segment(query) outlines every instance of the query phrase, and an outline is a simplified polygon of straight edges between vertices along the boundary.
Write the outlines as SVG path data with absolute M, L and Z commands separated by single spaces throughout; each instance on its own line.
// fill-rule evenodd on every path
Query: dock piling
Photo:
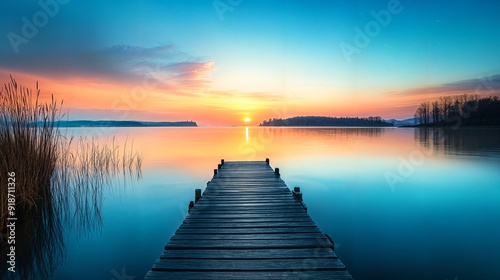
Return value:
M 300 187 L 294 187 L 294 191 L 292 192 L 294 196 L 295 197 L 300 201 L 304 200 L 303 199 L 302 193 L 300 189 Z
M 188 208 L 188 214 L 194 206 L 195 202 L 194 204 L 194 201 L 190 201 Z
M 198 201 L 201 197 L 201 189 L 195 189 L 195 203 L 198 202 Z

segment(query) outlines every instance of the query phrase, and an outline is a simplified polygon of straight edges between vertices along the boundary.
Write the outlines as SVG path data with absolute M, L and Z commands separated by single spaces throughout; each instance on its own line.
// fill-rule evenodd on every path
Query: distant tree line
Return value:
M 454 126 L 458 125 L 471 126 L 495 126 L 500 125 L 500 101 L 497 96 L 480 98 L 478 95 L 472 95 L 464 94 L 455 96 L 443 96 L 436 100 L 421 103 L 415 113 L 416 122 L 421 126 Z
M 333 117 L 309 116 L 301 116 L 284 119 L 279 118 L 270 119 L 267 121 L 263 121 L 259 126 L 345 126 L 368 127 L 389 127 L 393 126 L 393 124 L 386 122 L 379 116 L 373 117 L 364 118 L 352 117 L 339 117 L 341 118 Z
M 155 122 L 133 121 L 126 121 L 104 120 L 98 120 L 94 121 L 90 120 L 74 120 L 72 121 L 57 121 L 53 123 L 58 127 L 172 127 L 193 126 L 197 126 L 197 123 L 192 121 L 164 122 Z M 40 126 L 40 123 L 36 124 Z

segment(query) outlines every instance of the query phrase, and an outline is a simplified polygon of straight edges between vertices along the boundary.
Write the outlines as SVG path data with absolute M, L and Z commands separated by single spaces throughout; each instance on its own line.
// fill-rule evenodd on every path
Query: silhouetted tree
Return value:
M 275 119 L 268 121 L 264 121 L 259 126 L 346 126 L 369 127 L 384 127 L 393 126 L 393 124 L 383 121 L 381 117 L 378 116 L 374 117 L 373 116 L 366 118 L 341 117 L 341 118 L 332 117 L 310 116 L 302 116 L 285 119 Z
M 446 118 L 449 114 L 451 110 L 452 104 L 452 97 L 450 96 L 443 96 L 439 98 L 442 115 L 442 120 L 445 120 Z
M 418 108 L 417 107 L 416 115 L 419 119 L 419 123 L 421 124 L 425 124 L 426 125 L 430 123 L 430 115 L 431 107 L 429 102 L 422 102 Z
M 431 103 L 431 107 L 432 121 L 433 123 L 437 123 L 441 121 L 441 113 L 440 115 L 441 110 L 438 101 L 435 101 Z
M 424 102 L 419 105 L 415 112 L 415 116 L 418 120 L 420 125 L 425 126 L 449 126 L 453 125 L 478 126 L 484 125 L 495 126 L 500 125 L 500 102 L 498 96 L 481 98 L 477 95 L 464 94 L 455 96 L 443 96 L 432 102 Z

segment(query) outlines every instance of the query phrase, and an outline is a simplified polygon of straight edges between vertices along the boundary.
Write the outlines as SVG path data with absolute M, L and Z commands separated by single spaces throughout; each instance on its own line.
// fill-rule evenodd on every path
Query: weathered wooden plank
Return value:
M 243 213 L 237 214 L 230 212 L 225 214 L 217 213 L 211 213 L 199 212 L 195 213 L 191 212 L 188 217 L 192 219 L 229 219 L 242 218 L 240 219 L 249 218 L 271 218 L 269 217 L 278 218 L 303 217 L 309 217 L 306 212 L 300 213 L 292 213 L 288 212 L 280 213 Z
M 220 191 L 214 190 L 206 190 L 202 196 L 219 198 L 220 197 L 226 197 L 229 199 L 234 198 L 241 197 L 242 199 L 250 197 L 255 197 L 259 195 L 261 195 L 264 197 L 271 197 L 269 198 L 275 197 L 277 198 L 287 196 L 292 196 L 289 190 L 282 191 L 276 192 L 258 192 L 250 190 L 243 190 L 239 191 L 233 190 L 224 190 Z
M 247 206 L 282 206 L 284 205 L 291 206 L 299 204 L 300 206 L 300 202 L 297 200 L 284 200 L 272 201 L 274 200 L 258 201 L 253 200 L 247 201 L 237 201 L 239 202 L 231 201 L 217 201 L 205 200 L 196 204 L 200 206 L 238 206 L 242 205 Z
M 260 199 L 257 197 L 252 197 L 254 198 L 249 197 L 244 199 L 243 198 L 239 199 L 220 199 L 216 198 L 204 197 L 205 198 L 199 200 L 198 203 L 237 203 L 235 204 L 242 203 L 285 203 L 293 201 L 295 201 L 289 197 L 268 198 L 264 198 Z
M 232 186 L 257 186 L 261 185 L 266 186 L 283 186 L 284 182 L 280 179 L 263 179 L 265 178 L 259 179 L 258 178 L 252 179 L 248 178 L 248 179 L 243 178 L 229 177 L 225 178 L 217 178 L 210 181 L 207 185 L 208 187 L 215 186 L 221 186 L 225 185 Z
M 234 207 L 203 207 L 195 208 L 197 207 L 191 209 L 191 213 L 213 213 L 226 214 L 230 213 L 235 214 L 241 213 L 241 214 L 264 213 L 306 213 L 303 207 L 295 207 L 265 208 L 250 208 L 238 207 L 240 208 Z
M 304 210 L 304 208 L 299 204 L 295 205 L 291 205 L 269 206 L 264 205 L 260 206 L 242 206 L 238 205 L 230 206 L 221 206 L 199 205 L 195 205 L 193 209 L 204 210 L 210 210 L 229 211 L 250 210 L 297 210 L 297 211 L 301 209 Z
M 270 189 L 268 190 L 258 190 L 248 189 L 238 190 L 234 189 L 220 190 L 212 190 L 208 189 L 204 191 L 207 192 L 207 195 L 212 194 L 212 195 L 216 194 L 220 195 L 223 194 L 227 194 L 229 195 L 234 194 L 249 195 L 262 194 L 266 195 L 275 194 L 287 194 L 291 191 L 287 189 L 277 190 Z
M 238 204 L 228 204 L 230 203 L 224 204 L 211 203 L 201 204 L 196 204 L 195 206 L 199 207 L 200 209 L 211 208 L 221 208 L 219 209 L 228 208 L 234 208 L 234 210 L 242 209 L 249 208 L 247 209 L 271 208 L 271 209 L 276 208 L 296 208 L 300 206 L 301 208 L 301 205 L 299 201 L 292 201 L 294 202 L 277 204 L 267 203 L 262 203 L 256 204 L 258 203 Z
M 292 234 L 297 233 L 319 233 L 321 232 L 318 227 L 314 226 L 302 227 L 278 227 L 256 228 L 249 227 L 243 228 L 201 228 L 181 226 L 175 233 L 198 234 L 245 234 L 258 233 L 262 234 L 283 233 L 283 234 L 290 233 Z
M 268 172 L 232 172 L 230 173 L 221 171 L 213 179 L 213 181 L 222 180 L 226 178 L 230 178 L 236 181 L 236 180 L 243 181 L 253 181 L 251 180 L 260 181 L 282 181 L 282 179 L 278 176 L 272 172 L 266 173 Z
M 296 223 L 309 223 L 313 220 L 309 217 L 281 217 L 271 218 L 267 217 L 261 218 L 247 218 L 243 219 L 235 218 L 230 219 L 206 218 L 202 219 L 196 218 L 192 218 L 189 216 L 182 222 L 185 224 L 203 224 L 222 223 L 220 222 L 227 223 L 234 223 L 232 224 L 239 223 L 244 224 L 249 223 L 247 224 L 262 223 L 272 223 L 279 222 L 283 223 L 287 222 Z
M 305 269 L 318 271 L 325 270 L 345 270 L 345 266 L 337 259 L 312 259 L 305 262 L 301 260 L 293 259 L 279 259 L 274 261 L 262 260 L 255 260 L 251 261 L 243 260 L 205 260 L 193 259 L 189 260 L 181 259 L 171 259 L 167 260 L 163 259 L 159 259 L 153 266 L 153 271 L 164 271 L 173 270 L 180 271 L 184 270 L 189 271 L 249 271 L 253 270 L 260 271 L 282 271 L 301 270 Z
M 254 200 L 242 201 L 219 201 L 209 200 L 205 200 L 202 202 L 195 203 L 201 207 L 210 206 L 219 206 L 223 207 L 225 206 L 229 207 L 245 205 L 243 206 L 291 206 L 300 205 L 300 201 L 298 200 L 276 200 L 278 201 L 270 200 L 258 201 Z
M 263 200 L 270 199 L 277 199 L 284 198 L 289 199 L 292 195 L 289 193 L 275 193 L 259 194 L 253 193 L 255 194 L 230 194 L 232 193 L 226 194 L 208 194 L 206 193 L 202 196 L 206 199 L 218 199 L 222 201 L 229 200 L 242 200 L 258 198 L 262 198 Z
M 284 213 L 297 214 L 302 214 L 307 213 L 301 206 L 301 208 L 289 209 L 247 209 L 243 208 L 238 210 L 234 210 L 230 211 L 222 209 L 222 210 L 216 208 L 212 210 L 204 209 L 193 208 L 189 214 L 208 214 L 206 215 L 216 214 L 226 215 L 233 214 L 274 214 L 279 215 Z
M 264 198 L 260 199 L 257 197 L 252 198 L 236 199 L 225 198 L 227 199 L 210 198 L 204 197 L 205 198 L 199 200 L 198 203 L 231 203 L 235 204 L 240 203 L 260 203 L 258 202 L 266 203 L 270 203 L 275 202 L 282 203 L 289 202 L 290 198 L 288 197 L 272 198 Z
M 269 182 L 263 183 L 257 183 L 259 182 L 251 183 L 242 182 L 236 183 L 237 182 L 233 182 L 229 184 L 225 183 L 215 184 L 207 184 L 207 189 L 225 189 L 229 188 L 248 189 L 260 188 L 262 189 L 266 188 L 267 189 L 273 189 L 278 190 L 287 189 L 287 188 L 286 184 L 282 183 Z
M 253 186 L 262 185 L 269 185 L 271 186 L 276 185 L 280 186 L 284 184 L 286 185 L 282 179 L 278 178 L 251 178 L 241 177 L 227 176 L 227 178 L 219 177 L 221 178 L 215 178 L 208 182 L 207 186 L 238 185 L 242 185 L 242 186 L 246 185 L 250 186 L 255 185 Z
M 214 239 L 225 240 L 229 239 L 234 240 L 244 239 L 249 240 L 258 240 L 283 239 L 301 239 L 299 240 L 307 239 L 325 238 L 325 235 L 321 233 L 307 233 L 285 234 L 227 234 L 223 235 L 217 234 L 183 234 L 177 233 L 171 237 L 171 240 L 182 240 L 186 239 L 193 240 L 210 240 Z
M 336 254 L 329 248 L 315 248 L 314 250 L 308 249 L 291 249 L 285 250 L 277 249 L 235 250 L 214 250 L 210 249 L 198 250 L 194 249 L 182 250 L 165 250 L 160 257 L 162 259 L 170 259 L 174 258 L 183 259 L 244 259 L 248 260 L 255 259 L 296 259 L 319 258 L 337 258 Z
M 144 279 L 151 280 L 179 279 L 194 280 L 205 279 L 209 280 L 230 279 L 246 279 L 250 280 L 271 279 L 281 280 L 286 279 L 304 279 L 327 280 L 352 280 L 351 275 L 346 271 L 320 271 L 301 269 L 303 270 L 292 271 L 268 271 L 264 272 L 260 271 L 242 272 L 213 271 L 199 272 L 182 272 L 172 271 L 168 273 L 160 271 L 150 271 Z
M 266 187 L 270 188 L 279 187 L 285 187 L 286 185 L 283 181 L 271 180 L 240 180 L 233 178 L 229 178 L 231 179 L 226 179 L 222 180 L 222 179 L 213 180 L 207 183 L 207 187 L 249 187 L 247 188 L 254 187 Z
M 229 196 L 226 194 L 221 194 L 219 191 L 219 194 L 213 195 L 209 195 L 203 196 L 203 201 L 219 201 L 223 202 L 230 201 L 235 202 L 249 200 L 266 201 L 290 201 L 290 197 L 293 196 L 285 193 L 279 194 L 270 194 L 262 195 L 262 197 L 259 197 L 259 194 L 251 194 L 236 196 L 238 195 Z
M 268 164 L 264 161 L 244 161 L 233 160 L 229 161 L 225 161 L 224 167 L 228 166 L 237 165 L 251 165 L 268 166 L 269 168 L 269 164 Z
M 183 223 L 180 227 L 186 228 L 190 227 L 203 228 L 252 228 L 283 227 L 309 227 L 316 226 L 314 222 L 276 222 L 270 223 L 266 222 L 244 223 L 246 222 L 234 223 L 229 223 L 221 221 L 217 223 L 214 222 L 210 223 Z
M 213 190 L 211 191 L 219 190 L 217 191 L 228 190 L 237 190 L 242 191 L 246 190 L 250 191 L 255 190 L 269 190 L 275 192 L 283 191 L 289 189 L 286 185 L 274 183 L 268 183 L 264 184 L 262 183 L 251 185 L 253 184 L 246 184 L 240 183 L 242 184 L 234 184 L 228 185 L 224 184 L 218 185 L 207 185 L 206 190 L 208 191 Z
M 259 198 L 253 195 L 249 196 L 238 197 L 236 196 L 223 195 L 224 199 L 220 199 L 218 198 L 222 196 L 218 196 L 202 197 L 203 201 L 207 201 L 211 202 L 213 201 L 228 202 L 236 202 L 240 201 L 244 202 L 250 200 L 255 200 Z M 271 196 L 264 196 L 262 200 L 260 200 L 264 202 L 275 201 L 281 201 L 286 199 L 286 200 L 290 201 L 290 197 L 286 196 L 287 197 L 279 196 L 275 197 Z M 294 199 L 293 196 L 292 199 Z
M 201 199 L 198 201 L 199 205 L 204 204 L 216 204 L 220 203 L 229 204 L 238 204 L 247 203 L 245 204 L 254 203 L 268 203 L 266 204 L 275 203 L 279 203 L 284 204 L 294 202 L 298 202 L 299 201 L 293 198 L 292 199 L 288 198 L 283 198 L 273 199 L 271 198 L 259 200 L 258 198 L 251 198 L 236 200 L 227 199 L 225 200 L 220 200 L 209 198 L 204 198 L 203 200 Z
M 258 199 L 260 195 L 256 194 L 248 194 L 244 195 L 244 194 L 237 196 L 239 195 L 233 194 L 219 194 L 209 195 L 205 194 L 202 198 L 208 200 L 218 200 L 223 202 L 226 201 L 241 201 Z M 265 194 L 267 195 L 262 195 L 262 201 L 271 200 L 276 200 L 287 199 L 289 200 L 292 195 L 290 194 Z
M 238 189 L 244 188 L 253 189 L 251 188 L 270 189 L 286 189 L 287 187 L 285 183 L 281 182 L 258 182 L 254 180 L 252 180 L 248 182 L 242 182 L 244 181 L 239 182 L 233 179 L 232 179 L 230 183 L 224 182 L 217 184 L 207 184 L 207 188 L 240 188 Z
M 288 202 L 263 202 L 241 203 L 233 203 L 225 202 L 221 203 L 215 202 L 200 202 L 196 204 L 199 207 L 253 207 L 271 207 L 290 206 L 294 206 L 299 205 L 301 204 L 297 201 L 291 200 Z
M 258 240 L 242 239 L 231 240 L 227 239 L 223 240 L 219 239 L 205 240 L 202 242 L 194 242 L 193 240 L 171 239 L 165 246 L 165 250 L 178 248 L 181 249 L 201 249 L 205 248 L 216 249 L 259 249 L 263 248 L 272 249 L 284 249 L 307 248 L 334 248 L 334 245 L 326 238 L 304 239 L 283 239 L 279 240 L 273 239 L 260 239 Z
M 236 185 L 226 186 L 207 186 L 206 190 L 210 191 L 211 190 L 213 191 L 217 190 L 221 191 L 224 190 L 237 190 L 241 191 L 245 190 L 249 191 L 256 190 L 269 190 L 275 192 L 283 191 L 286 190 L 290 190 L 285 186 L 276 184 L 256 185 L 252 185 L 244 184 L 238 185 L 234 184 Z
M 205 190 L 202 196 L 206 196 L 208 199 L 213 197 L 217 198 L 222 197 L 227 197 L 227 200 L 231 200 L 231 198 L 235 198 L 241 197 L 241 199 L 249 198 L 254 197 L 261 195 L 264 197 L 274 198 L 273 197 L 277 198 L 289 196 L 293 198 L 292 194 L 291 194 L 290 190 L 287 190 L 275 192 L 268 191 L 264 192 L 260 192 L 249 190 L 243 190 L 239 191 L 235 190 L 220 190 L 222 191 L 214 190 Z
M 248 206 L 270 205 L 295 205 L 299 203 L 298 200 L 296 200 L 292 198 L 288 199 L 290 200 L 278 201 L 270 201 L 268 200 L 264 201 L 260 201 L 248 203 L 239 202 L 241 203 L 230 201 L 220 201 L 208 200 L 198 201 L 197 205 L 210 205 L 217 206 L 215 205 L 224 206 L 228 206 L 239 205 L 247 207 Z
M 231 186 L 218 186 L 216 187 L 212 186 L 208 186 L 206 190 L 207 191 L 235 191 L 233 190 L 242 191 L 269 191 L 278 193 L 282 193 L 284 191 L 291 191 L 285 186 L 271 186 L 273 185 L 267 186 L 246 186 L 248 185 L 240 186 L 235 185 Z
M 241 167 L 223 168 L 219 169 L 220 173 L 220 174 L 231 173 L 242 173 L 246 172 L 251 173 L 255 173 L 260 172 L 260 174 L 265 173 L 274 173 L 274 171 L 270 168 L 261 168 L 253 166 L 254 167 L 250 166 L 251 167 Z
M 269 188 L 256 189 L 254 188 L 222 188 L 218 189 L 207 187 L 204 192 L 207 197 L 212 196 L 219 198 L 224 198 L 228 195 L 232 198 L 251 196 L 255 197 L 260 195 L 264 197 L 268 196 L 271 197 L 286 197 L 292 195 L 290 190 L 287 188 L 275 188 L 277 189 Z M 259 190 L 264 190 L 266 191 L 259 192 Z
M 281 177 L 276 174 L 273 172 L 261 171 L 263 172 L 247 172 L 243 171 L 227 172 L 223 171 L 225 170 L 220 170 L 217 175 L 215 175 L 212 179 L 212 181 L 220 180 L 229 177 L 233 178 L 237 180 L 244 180 L 251 181 L 251 179 L 258 179 L 272 181 L 282 181 Z

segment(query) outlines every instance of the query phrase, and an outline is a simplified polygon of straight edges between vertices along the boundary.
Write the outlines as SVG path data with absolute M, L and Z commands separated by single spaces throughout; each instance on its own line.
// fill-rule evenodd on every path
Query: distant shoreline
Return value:
M 190 121 L 168 122 L 157 122 L 135 121 L 125 121 L 103 120 L 94 121 L 90 120 L 76 120 L 72 121 L 59 121 L 55 122 L 55 125 L 62 128 L 75 127 L 198 127 L 197 123 Z
M 380 117 L 370 117 L 366 118 L 350 117 L 335 117 L 313 116 L 300 116 L 284 119 L 270 119 L 267 121 L 263 121 L 259 126 L 266 127 L 264 126 L 281 127 L 291 127 L 289 126 L 298 127 L 394 127 L 393 124 L 385 121 Z

